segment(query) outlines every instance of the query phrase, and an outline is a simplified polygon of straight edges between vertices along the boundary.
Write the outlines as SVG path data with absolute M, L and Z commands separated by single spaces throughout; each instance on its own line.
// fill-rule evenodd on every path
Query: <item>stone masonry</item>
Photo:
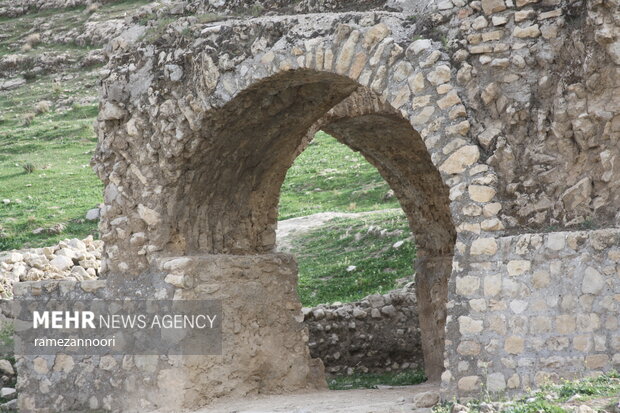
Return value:
M 308 346 L 312 357 L 322 359 L 327 374 L 336 375 L 359 373 L 384 373 L 390 371 L 421 370 L 424 364 L 420 339 L 420 330 L 417 313 L 415 293 L 408 289 L 393 291 L 385 295 L 375 294 L 356 302 L 337 305 L 322 305 L 312 308 L 304 308 L 304 322 L 309 332 Z
M 443 384 L 450 388 L 456 387 L 460 393 L 475 393 L 484 387 L 491 393 L 511 392 L 515 389 L 536 387 L 548 381 L 557 382 L 620 367 L 620 327 L 618 320 L 620 301 L 620 229 L 608 229 L 584 232 L 559 232 L 544 234 L 527 234 L 487 240 L 488 250 L 470 256 L 469 270 L 451 280 L 460 300 L 448 302 L 451 309 L 447 326 L 447 336 L 460 338 L 447 344 L 446 370 L 442 378 Z
M 230 17 L 225 2 L 209 1 L 209 18 L 200 15 L 200 1 L 174 4 L 177 19 L 151 41 L 113 43 L 111 61 L 102 73 L 102 94 L 97 129 L 99 141 L 93 164 L 105 187 L 100 229 L 105 246 L 100 273 L 107 293 L 125 296 L 148 295 L 163 282 L 172 296 L 224 296 L 232 306 L 245 302 L 248 273 L 257 278 L 256 303 L 272 301 L 295 320 L 303 316 L 293 289 L 295 271 L 286 257 L 274 258 L 278 196 L 286 171 L 319 128 L 366 156 L 391 186 L 409 220 L 417 244 L 416 297 L 425 370 L 431 380 L 441 378 L 444 398 L 478 396 L 483 383 L 492 393 L 516 392 L 547 379 L 592 374 L 611 368 L 618 362 L 619 241 L 620 212 L 620 14 L 618 0 L 524 0 L 351 2 L 304 2 L 297 12 L 291 2 L 261 1 L 265 15 L 241 8 L 242 18 Z M 296 360 L 295 372 L 283 359 L 258 370 L 264 354 L 240 345 L 229 350 L 248 362 L 236 364 L 224 357 L 162 362 L 174 365 L 169 377 L 179 377 L 184 386 L 170 399 L 127 400 L 150 407 L 193 407 L 239 393 L 225 385 L 233 371 L 243 394 L 313 389 L 325 382 L 320 366 L 309 356 L 306 337 L 294 324 L 258 318 L 278 336 L 261 336 L 255 343 L 267 352 Z M 131 388 L 99 380 L 102 367 L 92 360 L 80 379 L 99 384 L 62 407 L 86 410 L 91 396 L 108 411 L 127 408 L 102 404 L 108 395 L 165 393 L 169 381 L 132 380 Z M 21 381 L 20 404 L 31 411 L 56 411 L 54 395 L 74 385 L 77 378 L 56 370 L 52 390 L 44 394 L 25 384 L 46 379 L 27 356 L 17 369 Z M 182 260 L 184 270 L 168 278 L 164 263 L 172 257 Z M 218 284 L 219 289 L 195 289 L 197 279 Z M 252 319 L 243 317 L 239 334 L 250 334 Z M 233 270 L 252 261 L 256 271 Z M 41 300 L 52 294 L 34 284 Z M 334 6 L 303 9 L 318 4 Z

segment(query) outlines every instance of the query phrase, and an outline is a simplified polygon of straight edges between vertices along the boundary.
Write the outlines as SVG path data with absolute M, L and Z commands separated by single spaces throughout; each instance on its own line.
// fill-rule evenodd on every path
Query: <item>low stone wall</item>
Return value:
M 457 273 L 450 282 L 451 297 L 447 307 L 452 309 L 447 321 L 446 369 L 442 377 L 444 389 L 464 395 L 479 396 L 483 388 L 492 393 L 514 392 L 540 385 L 548 380 L 557 381 L 561 378 L 574 378 L 620 368 L 620 326 L 618 320 L 620 304 L 620 229 L 521 235 L 498 238 L 477 239 L 472 243 L 469 262 L 456 263 Z
M 340 305 L 322 305 L 312 308 L 304 308 L 304 324 L 308 327 L 310 338 L 308 344 L 312 357 L 319 358 L 323 361 L 327 373 L 333 375 L 351 374 L 355 372 L 369 372 L 376 373 L 423 368 L 423 358 L 420 335 L 420 328 L 417 314 L 415 293 L 410 285 L 401 290 L 382 295 L 377 294 L 369 296 L 359 301 Z
M 19 411 L 43 413 L 77 411 L 145 412 L 160 408 L 179 411 L 201 407 L 218 398 L 321 389 L 327 387 L 321 361 L 311 359 L 306 343 L 308 339 L 296 290 L 297 268 L 293 257 L 284 253 L 258 255 L 211 255 L 158 259 L 149 273 L 135 279 L 77 280 L 47 280 L 17 283 L 14 289 L 16 299 L 44 301 L 49 300 L 84 300 L 134 298 L 139 299 L 150 298 L 184 300 L 222 300 L 222 354 L 201 356 L 165 354 L 157 355 L 131 355 L 71 356 L 64 354 L 37 356 L 17 356 L 17 386 Z

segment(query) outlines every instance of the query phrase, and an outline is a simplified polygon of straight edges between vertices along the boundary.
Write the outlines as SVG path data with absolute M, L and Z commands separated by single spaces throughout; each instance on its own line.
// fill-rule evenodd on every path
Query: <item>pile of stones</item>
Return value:
M 21 281 L 34 281 L 48 279 L 74 279 L 79 281 L 98 278 L 101 261 L 101 257 L 103 246 L 103 241 L 95 240 L 90 236 L 83 240 L 75 239 L 67 239 L 53 246 L 15 251 L 0 252 L 0 293 L 3 298 L 12 298 L 12 285 Z

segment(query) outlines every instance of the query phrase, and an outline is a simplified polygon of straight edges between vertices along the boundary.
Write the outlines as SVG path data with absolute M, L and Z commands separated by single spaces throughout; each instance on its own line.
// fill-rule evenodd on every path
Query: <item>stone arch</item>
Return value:
M 186 56 L 163 52 L 156 58 L 146 54 L 133 63 L 134 71 L 151 70 L 157 65 L 160 77 L 150 79 L 146 87 L 130 74 L 124 81 L 114 77 L 104 84 L 106 95 L 99 124 L 100 142 L 96 157 L 98 172 L 106 184 L 106 205 L 101 226 L 106 242 L 106 269 L 111 276 L 128 276 L 145 272 L 157 257 L 208 254 L 263 254 L 274 249 L 278 195 L 285 173 L 306 143 L 309 131 L 323 128 L 362 154 L 376 166 L 396 192 L 412 225 L 420 251 L 417 263 L 417 290 L 427 374 L 436 380 L 443 370 L 447 291 L 451 272 L 461 269 L 461 257 L 472 249 L 488 248 L 484 242 L 470 242 L 485 232 L 501 229 L 501 222 L 483 228 L 481 210 L 494 204 L 496 177 L 487 166 L 479 163 L 480 151 L 470 138 L 467 113 L 459 97 L 459 89 L 451 81 L 455 74 L 439 44 L 423 38 L 402 46 L 390 36 L 390 29 L 383 23 L 367 28 L 334 23 L 328 35 L 301 41 L 282 38 L 267 49 L 258 44 L 252 55 L 238 62 L 231 71 L 221 72 L 216 62 L 225 59 L 210 48 L 190 50 Z M 390 140 L 378 141 L 378 127 L 389 130 Z M 202 30 L 205 37 L 222 29 L 215 27 Z

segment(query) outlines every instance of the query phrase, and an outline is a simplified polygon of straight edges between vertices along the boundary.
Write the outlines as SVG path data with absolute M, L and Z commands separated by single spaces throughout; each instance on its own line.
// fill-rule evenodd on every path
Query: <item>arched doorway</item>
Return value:
M 317 130 L 323 129 L 354 150 L 360 152 L 380 173 L 394 191 L 408 219 L 416 240 L 418 255 L 416 267 L 419 310 L 427 377 L 437 381 L 443 369 L 443 347 L 448 280 L 451 270 L 453 247 L 456 235 L 449 208 L 448 189 L 432 162 L 423 140 L 401 113 L 375 93 L 343 76 L 308 70 L 294 70 L 268 78 L 243 91 L 207 120 L 204 139 L 195 149 L 175 196 L 174 220 L 177 224 L 170 238 L 178 241 L 167 246 L 169 250 L 181 255 L 202 253 L 231 254 L 259 254 L 274 251 L 277 211 L 280 189 L 287 171 Z

